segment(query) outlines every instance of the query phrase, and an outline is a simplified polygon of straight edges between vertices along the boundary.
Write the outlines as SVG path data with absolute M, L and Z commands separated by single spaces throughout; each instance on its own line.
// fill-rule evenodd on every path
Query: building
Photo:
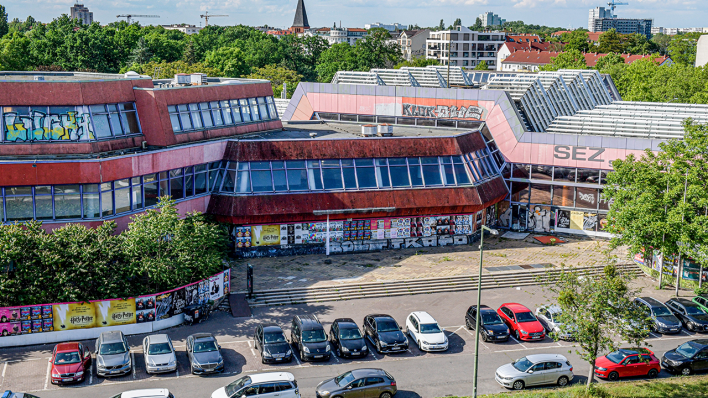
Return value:
M 478 15 L 482 22 L 482 26 L 485 27 L 489 26 L 493 27 L 497 26 L 501 27 L 506 21 L 505 19 L 501 19 L 498 15 L 492 12 L 486 12 Z
M 194 25 L 186 24 L 172 24 L 170 25 L 162 25 L 162 27 L 168 30 L 177 30 L 189 35 L 199 33 L 199 31 L 203 28 Z
M 373 24 L 365 24 L 365 28 L 368 30 L 374 28 L 382 28 L 387 30 L 390 32 L 398 31 L 402 30 L 406 30 L 408 29 L 408 25 L 404 25 L 397 23 L 388 24 L 384 24 L 379 22 L 377 22 Z
M 347 28 L 335 27 L 333 28 L 327 28 L 311 29 L 305 32 L 304 35 L 316 35 L 325 39 L 331 45 L 339 43 L 346 43 L 351 45 L 355 45 L 357 41 L 361 40 L 368 36 L 368 32 L 366 29 L 356 28 Z
M 672 28 L 656 27 L 652 27 L 651 32 L 653 34 L 660 34 L 673 35 L 689 33 L 708 33 L 708 27 L 699 28 Z
M 287 35 L 293 34 L 292 30 L 287 29 L 289 30 L 268 30 L 263 33 L 265 33 L 269 35 L 271 35 L 279 39 Z
M 70 15 L 71 19 L 78 19 L 82 24 L 86 25 L 90 25 L 93 21 L 93 12 L 90 12 L 88 8 L 83 5 L 84 4 L 75 3 L 73 7 L 70 8 Z
M 501 61 L 501 68 L 497 70 L 508 72 L 538 72 L 540 67 L 551 63 L 551 59 L 558 56 L 561 52 L 530 50 L 521 50 L 510 53 L 505 59 Z M 608 54 L 596 53 L 584 53 L 586 64 L 589 67 L 594 67 L 599 59 Z M 651 59 L 652 55 L 640 55 L 620 54 L 625 60 L 627 64 L 634 62 L 641 59 Z M 660 56 L 653 59 L 661 66 L 673 64 L 673 62 L 669 56 Z
M 695 67 L 699 67 L 704 66 L 708 64 L 708 35 L 702 35 L 699 39 L 697 45 Z
M 430 36 L 426 41 L 426 59 L 438 59 L 441 65 L 447 65 L 449 56 L 451 66 L 460 66 L 464 68 L 475 68 L 480 62 L 485 61 L 490 69 L 496 69 L 496 61 L 497 53 L 506 40 L 506 33 L 498 31 L 489 31 L 481 32 L 473 31 L 463 26 L 458 26 L 451 30 L 430 32 Z
M 596 20 L 605 19 L 611 19 L 616 17 L 613 14 L 611 9 L 605 9 L 605 7 L 598 7 L 589 10 L 588 29 L 591 32 L 595 32 L 599 30 L 595 30 Z
M 651 30 L 653 23 L 653 19 L 635 19 L 614 18 L 610 19 L 596 19 L 593 32 L 604 32 L 614 28 L 619 34 L 642 34 L 648 38 L 652 38 Z
M 552 43 L 539 41 L 534 38 L 523 38 L 527 41 L 522 41 L 520 38 L 507 36 L 507 41 L 500 48 L 497 54 L 496 70 L 502 71 L 503 61 L 510 55 L 518 51 L 549 51 L 550 47 Z
M 309 23 L 304 3 L 304 0 L 298 0 L 296 11 L 292 27 L 289 30 L 295 34 L 301 34 L 310 29 Z
M 401 48 L 404 60 L 411 61 L 416 58 L 425 57 L 426 49 L 426 41 L 430 35 L 430 30 L 426 29 L 420 30 L 405 30 L 401 31 L 397 39 L 397 43 Z

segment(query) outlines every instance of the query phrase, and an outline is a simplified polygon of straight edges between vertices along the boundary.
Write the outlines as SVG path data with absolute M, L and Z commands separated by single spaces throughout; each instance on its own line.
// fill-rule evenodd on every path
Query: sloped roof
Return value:
M 509 51 L 513 53 L 516 51 L 529 50 L 533 50 L 548 51 L 549 47 L 550 47 L 551 43 L 547 42 L 527 42 L 529 43 L 523 42 L 505 42 L 502 46 L 506 46 Z
M 525 43 L 536 42 L 542 42 L 542 40 L 538 35 L 528 34 L 523 34 L 515 35 L 511 34 L 513 35 L 507 35 L 506 37 L 506 41 L 509 42 Z
M 502 63 L 532 64 L 537 65 L 545 65 L 550 63 L 552 58 L 558 56 L 562 52 L 540 51 L 533 51 L 522 50 L 520 51 L 512 52 Z M 602 57 L 606 56 L 608 54 L 594 53 L 586 53 L 584 54 L 587 66 L 591 67 L 595 66 L 598 60 Z M 640 55 L 620 54 L 625 59 L 625 63 L 629 64 L 641 59 L 650 59 L 651 55 Z M 654 59 L 658 64 L 662 64 L 670 58 L 667 56 L 661 56 Z
M 306 12 L 304 4 L 304 0 L 298 0 L 297 9 L 296 7 L 296 12 L 293 23 L 292 27 L 302 27 L 309 28 L 309 23 Z

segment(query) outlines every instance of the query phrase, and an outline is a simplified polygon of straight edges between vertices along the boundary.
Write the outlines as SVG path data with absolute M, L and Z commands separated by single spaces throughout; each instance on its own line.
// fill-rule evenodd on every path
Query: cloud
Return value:
M 516 8 L 533 8 L 539 5 L 567 5 L 566 0 L 513 0 L 514 6 Z
M 484 5 L 488 4 L 488 0 L 433 0 L 433 3 L 445 4 L 458 5 Z

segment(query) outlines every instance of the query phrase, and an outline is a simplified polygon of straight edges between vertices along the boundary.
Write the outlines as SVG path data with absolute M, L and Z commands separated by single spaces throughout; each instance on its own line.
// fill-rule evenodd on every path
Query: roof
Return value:
M 518 42 L 516 43 L 522 42 L 527 43 L 538 42 L 542 42 L 542 40 L 538 35 L 530 34 L 515 34 L 517 35 L 511 34 L 513 35 L 507 35 L 506 38 L 507 42 Z
M 501 61 L 503 63 L 512 64 L 519 64 L 544 65 L 551 63 L 551 59 L 558 56 L 562 52 L 540 51 L 530 50 L 532 51 L 523 50 L 519 51 L 513 52 L 505 59 Z M 599 59 L 607 55 L 606 53 L 584 53 L 587 67 L 594 67 Z M 652 59 L 652 55 L 641 55 L 619 54 L 625 59 L 625 63 L 629 64 L 641 59 Z M 667 56 L 660 56 L 653 59 L 659 64 L 662 64 L 670 58 Z
M 593 42 L 597 42 L 599 41 L 599 37 L 603 32 L 587 32 L 588 38 L 588 40 Z
M 278 325 L 274 323 L 264 323 L 262 325 L 264 333 L 268 333 L 283 332 L 282 328 Z
M 154 389 L 145 389 L 129 391 L 124 392 L 121 394 L 121 398 L 165 398 L 169 396 L 169 390 L 164 388 L 158 388 Z
M 112 331 L 102 332 L 99 337 L 103 343 L 118 342 L 122 342 L 123 336 L 122 332 L 118 330 L 114 330 Z
M 381 318 L 390 318 L 395 320 L 393 317 L 387 314 L 370 314 L 366 316 L 376 319 Z
M 78 350 L 79 348 L 79 343 L 77 342 L 69 342 L 65 343 L 61 343 L 57 344 L 55 348 L 57 352 L 70 351 Z
M 679 298 L 673 298 L 672 300 L 677 302 L 685 306 L 698 306 L 698 304 L 689 299 L 681 297 Z
M 354 32 L 367 32 L 367 30 L 362 28 L 347 28 L 346 27 L 347 31 Z
M 196 333 L 191 336 L 196 340 L 199 339 L 209 338 L 207 339 L 215 339 L 213 335 L 210 333 Z
M 350 323 L 356 326 L 356 322 L 353 319 L 349 318 L 338 318 L 333 321 L 336 322 L 339 324 L 343 324 Z
M 385 375 L 386 375 L 385 371 L 381 369 L 369 368 L 363 368 L 359 369 L 356 369 L 351 371 L 353 376 L 358 379 L 359 378 L 370 376 Z
M 663 304 L 658 300 L 652 297 L 647 297 L 649 296 L 645 297 L 638 297 L 637 299 L 641 300 L 650 305 L 654 305 L 663 306 Z
M 572 33 L 572 31 L 564 30 L 560 30 L 562 31 L 558 31 L 551 34 L 551 36 L 560 36 L 565 33 Z
M 502 305 L 502 307 L 506 307 L 508 308 L 514 312 L 521 311 L 526 311 L 530 312 L 530 310 L 525 306 L 521 304 L 517 303 L 507 303 Z
M 567 358 L 565 356 L 558 354 L 535 354 L 531 355 L 527 355 L 526 358 L 530 361 L 534 363 L 545 361 L 556 360 L 563 361 L 567 361 Z
M 297 9 L 296 7 L 296 12 L 292 26 L 295 27 L 304 27 L 309 28 L 309 22 L 307 16 L 306 10 L 304 4 L 304 0 L 298 0 Z
M 505 42 L 503 45 L 512 53 L 523 50 L 534 50 L 547 51 L 552 43 L 546 42 Z
M 149 76 L 135 74 L 131 77 L 126 77 L 126 74 L 97 73 L 87 72 L 52 72 L 30 71 L 0 71 L 0 81 L 25 81 L 34 82 L 39 78 L 38 82 L 46 81 L 55 82 L 72 82 L 95 81 L 128 80 L 149 79 Z
M 243 137 L 240 141 L 283 140 L 356 140 L 382 140 L 399 139 L 405 137 L 410 138 L 453 137 L 477 130 L 479 128 L 471 128 L 467 130 L 455 130 L 447 128 L 419 126 L 393 125 L 393 137 L 361 137 L 361 126 L 368 123 L 348 123 L 315 121 L 303 123 L 297 123 L 284 121 L 282 130 L 274 130 L 255 134 L 247 138 Z M 310 136 L 311 132 L 317 134 L 314 138 Z M 479 122 L 480 127 L 483 122 Z
M 421 323 L 437 323 L 435 319 L 428 313 L 424 311 L 419 311 L 411 313 L 414 315 L 418 318 Z
M 153 334 L 155 335 L 151 335 L 147 336 L 148 340 L 151 344 L 158 343 L 165 343 L 169 341 L 169 338 L 167 334 Z
M 294 381 L 295 379 L 293 374 L 288 372 L 269 372 L 267 373 L 263 373 L 251 374 L 247 375 L 251 378 L 252 383 L 259 383 L 273 381 Z

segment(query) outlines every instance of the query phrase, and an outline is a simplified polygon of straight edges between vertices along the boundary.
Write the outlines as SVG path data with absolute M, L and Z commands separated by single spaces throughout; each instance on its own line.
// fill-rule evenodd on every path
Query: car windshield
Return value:
M 160 343 L 150 344 L 150 345 L 148 349 L 148 354 L 151 355 L 155 355 L 168 354 L 172 352 L 171 348 L 169 344 L 169 343 L 164 342 L 166 343 Z
M 339 332 L 339 338 L 342 340 L 350 340 L 359 339 L 363 338 L 358 328 L 349 328 L 345 329 L 340 329 Z
M 516 316 L 517 322 L 523 323 L 521 322 L 531 322 L 536 321 L 536 319 L 534 315 L 530 312 L 519 312 L 521 313 L 516 313 Z
M 697 306 L 690 306 L 686 305 L 685 307 L 688 315 L 696 316 L 697 315 L 706 315 L 706 313 L 704 310 Z
M 376 326 L 377 324 L 377 331 L 380 332 L 392 332 L 399 331 L 400 329 L 394 320 L 378 320 Z
M 653 307 L 652 310 L 653 314 L 658 317 L 665 316 L 670 316 L 673 314 L 665 307 Z
M 518 370 L 522 372 L 525 372 L 534 364 L 525 357 L 518 359 L 511 364 Z
M 493 325 L 500 324 L 504 323 L 502 321 L 496 313 L 491 311 L 489 312 L 483 312 L 481 315 L 481 320 L 483 325 Z
M 202 341 L 200 342 L 195 342 L 194 347 L 194 351 L 195 353 L 206 352 L 217 351 L 217 346 L 214 341 Z
M 306 343 L 317 343 L 326 341 L 326 337 L 323 329 L 319 329 L 317 330 L 308 330 L 302 332 L 302 341 Z
M 420 332 L 424 334 L 428 334 L 441 333 L 441 329 L 439 327 L 436 323 L 431 323 L 433 324 L 420 324 Z
M 232 397 L 236 395 L 234 394 L 242 388 L 251 384 L 252 382 L 250 376 L 244 376 L 225 386 L 225 391 L 227 396 Z
M 628 354 L 622 351 L 616 351 L 607 355 L 606 358 L 612 362 L 618 364 L 619 364 L 627 355 Z
M 338 376 L 334 379 L 337 384 L 341 387 L 343 387 L 347 385 L 355 379 L 352 373 L 351 372 L 347 372 L 343 374 Z
M 691 343 L 692 342 L 687 342 L 677 348 L 676 351 L 678 353 L 686 358 L 691 358 L 699 351 L 701 347 L 700 346 L 698 347 Z
M 281 343 L 286 342 L 286 339 L 282 332 L 272 332 L 270 333 L 265 333 L 264 336 L 265 342 L 266 344 Z
M 109 343 L 101 344 L 99 351 L 99 355 L 113 355 L 125 353 L 127 349 L 122 341 L 117 343 Z
M 65 352 L 57 353 L 54 363 L 58 365 L 63 365 L 79 363 L 81 360 L 78 352 Z

